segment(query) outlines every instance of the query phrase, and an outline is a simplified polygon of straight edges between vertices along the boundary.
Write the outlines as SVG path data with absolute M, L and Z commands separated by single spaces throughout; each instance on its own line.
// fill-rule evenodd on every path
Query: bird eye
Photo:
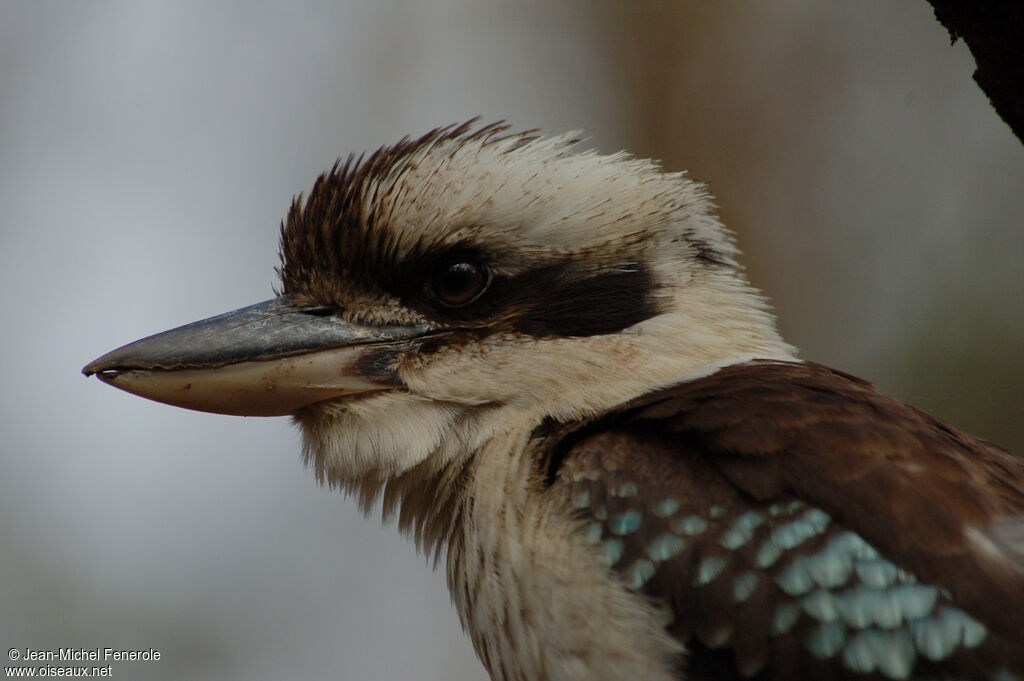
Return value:
M 433 291 L 439 301 L 447 307 L 462 307 L 478 299 L 485 290 L 490 282 L 489 269 L 476 261 L 465 259 L 443 261 L 434 271 L 432 281 Z

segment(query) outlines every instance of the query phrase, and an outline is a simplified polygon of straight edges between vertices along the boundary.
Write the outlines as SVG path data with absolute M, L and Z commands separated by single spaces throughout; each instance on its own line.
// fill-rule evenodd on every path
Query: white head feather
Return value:
M 594 275 L 641 266 L 651 278 L 655 313 L 615 332 L 591 334 L 530 334 L 510 328 L 477 334 L 426 355 L 413 351 L 396 358 L 393 369 L 402 389 L 349 401 L 317 405 L 296 416 L 305 433 L 307 452 L 325 478 L 354 484 L 379 483 L 436 456 L 447 460 L 457 452 L 474 448 L 503 428 L 532 428 L 548 417 L 560 420 L 585 418 L 645 393 L 711 373 L 722 366 L 757 358 L 793 359 L 793 349 L 781 340 L 762 296 L 749 285 L 735 259 L 737 251 L 703 186 L 678 173 L 664 172 L 657 163 L 623 154 L 573 153 L 576 141 L 570 134 L 538 139 L 525 134 L 500 137 L 500 125 L 476 130 L 463 126 L 434 131 L 421 139 L 401 142 L 321 178 L 305 205 L 296 204 L 283 234 L 285 288 L 318 299 L 325 274 L 286 248 L 296 231 L 326 235 L 332 230 L 346 230 L 330 296 L 354 318 L 443 324 L 373 281 L 375 272 L 354 273 L 369 259 L 394 280 L 409 261 L 469 244 L 493 256 L 489 263 L 495 277 L 514 278 L 532 270 L 565 264 Z M 536 295 L 559 295 L 548 289 Z

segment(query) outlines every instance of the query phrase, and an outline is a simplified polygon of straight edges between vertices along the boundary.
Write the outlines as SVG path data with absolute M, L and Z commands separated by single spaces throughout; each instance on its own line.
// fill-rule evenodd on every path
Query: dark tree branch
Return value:
M 962 37 L 975 59 L 977 67 L 973 78 L 990 99 L 991 104 L 1020 140 L 1024 143 L 1024 0 L 929 0 L 939 21 L 947 28 L 953 41 Z

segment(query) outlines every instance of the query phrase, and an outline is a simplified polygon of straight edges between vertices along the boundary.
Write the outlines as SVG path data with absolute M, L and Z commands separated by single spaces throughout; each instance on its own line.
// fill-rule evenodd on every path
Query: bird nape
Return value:
M 280 236 L 282 292 L 274 299 L 132 343 L 91 362 L 83 371 L 130 393 L 190 409 L 241 415 L 290 415 L 302 429 L 304 455 L 319 479 L 354 493 L 367 511 L 378 501 L 423 550 L 445 560 L 448 586 L 477 654 L 493 679 L 869 679 L 1024 680 L 1024 460 L 883 395 L 859 379 L 797 358 L 778 334 L 769 308 L 736 262 L 737 251 L 702 186 L 647 159 L 575 151 L 575 138 L 509 134 L 503 124 L 443 128 L 337 164 L 292 204 Z

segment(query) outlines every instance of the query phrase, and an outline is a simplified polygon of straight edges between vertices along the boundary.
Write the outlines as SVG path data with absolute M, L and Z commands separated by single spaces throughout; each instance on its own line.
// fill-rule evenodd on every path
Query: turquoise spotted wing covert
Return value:
M 955 431 L 845 375 L 814 365 L 767 362 L 724 372 L 651 397 L 577 433 L 555 463 L 554 486 L 565 494 L 597 556 L 630 589 L 648 597 L 670 632 L 687 645 L 689 653 L 680 663 L 681 679 L 929 679 L 1011 681 L 1024 679 L 1024 566 L 1010 564 L 1005 575 L 974 555 L 961 527 L 985 528 L 1016 517 L 1024 523 L 1024 462 L 1005 451 Z M 978 597 L 980 588 L 988 588 L 991 598 Z

